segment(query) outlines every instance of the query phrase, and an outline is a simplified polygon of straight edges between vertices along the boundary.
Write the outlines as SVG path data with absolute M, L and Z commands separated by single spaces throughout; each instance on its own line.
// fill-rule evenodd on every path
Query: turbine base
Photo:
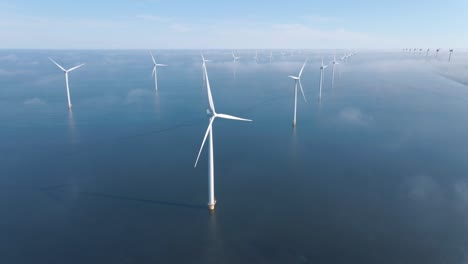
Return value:
M 295 127 L 296 127 L 296 122 L 293 122 L 292 126 Z
M 215 209 L 216 201 L 215 199 L 214 203 L 208 204 L 208 208 L 210 211 L 214 211 Z

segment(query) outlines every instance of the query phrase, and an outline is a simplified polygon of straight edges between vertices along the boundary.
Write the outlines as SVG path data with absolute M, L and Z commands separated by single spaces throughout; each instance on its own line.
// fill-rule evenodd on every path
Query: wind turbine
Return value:
M 65 74 L 66 85 L 67 91 L 68 104 L 68 108 L 71 109 L 72 107 L 71 101 L 69 88 L 68 73 L 84 65 L 85 64 L 81 64 L 79 65 L 74 67 L 67 70 L 65 69 L 56 62 L 50 58 L 48 59 L 51 61 L 62 70 Z
M 241 58 L 239 57 L 234 55 L 234 52 L 232 52 L 233 61 L 235 62 L 239 59 Z
M 306 102 L 305 94 L 304 93 L 301 82 L 301 76 L 307 62 L 308 58 L 307 58 L 304 63 L 300 71 L 298 76 L 293 76 L 289 75 L 288 77 L 294 79 L 295 81 L 295 95 L 294 108 L 294 112 L 293 127 L 296 127 L 296 121 L 297 103 L 297 94 L 298 82 L 305 102 Z
M 335 67 L 338 63 L 339 64 L 337 60 L 336 62 L 336 57 L 334 56 L 332 63 L 333 64 L 332 73 L 332 88 L 334 83 L 334 81 Z
M 319 99 L 321 99 L 322 89 L 322 85 L 324 74 L 324 69 L 329 66 L 328 65 L 324 65 L 323 62 L 323 57 L 322 59 L 322 63 L 320 69 L 320 86 L 319 95 Z
M 438 54 L 440 50 L 440 48 L 439 48 L 437 49 L 436 50 L 436 59 L 438 56 Z
M 204 63 L 204 72 L 206 81 L 206 85 L 209 103 L 210 108 L 206 110 L 210 115 L 208 128 L 207 129 L 200 149 L 194 167 L 196 167 L 202 151 L 206 140 L 209 134 L 209 158 L 208 163 L 209 167 L 208 180 L 208 196 L 209 200 L 208 205 L 209 210 L 213 211 L 215 208 L 216 201 L 214 193 L 214 174 L 213 137 L 213 131 L 212 126 L 215 119 L 218 118 L 235 120 L 244 121 L 252 121 L 252 120 L 219 113 L 216 112 L 213 101 L 211 91 L 206 65 Z
M 256 64 L 257 62 L 258 64 L 258 53 L 256 50 L 255 56 L 253 58 Z
M 269 57 L 270 61 L 270 64 L 273 58 L 272 50 L 271 49 Z
M 426 57 L 428 57 L 430 49 L 428 48 L 426 53 Z
M 150 50 L 149 52 L 152 58 L 154 65 L 152 73 L 153 78 L 154 76 L 155 82 L 155 88 L 156 92 L 158 91 L 157 78 L 157 67 L 165 67 L 169 65 L 164 64 L 160 64 L 156 63 L 156 61 L 152 53 L 151 52 Z
M 453 52 L 453 49 L 450 49 L 449 52 L 449 56 L 448 61 L 450 62 L 451 61 L 451 57 Z

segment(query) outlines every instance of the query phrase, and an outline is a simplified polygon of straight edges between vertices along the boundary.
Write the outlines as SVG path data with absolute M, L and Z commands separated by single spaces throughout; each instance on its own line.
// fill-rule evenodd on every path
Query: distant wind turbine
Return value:
M 336 59 L 335 55 L 332 62 L 333 66 L 332 71 L 332 81 L 331 83 L 333 88 L 334 82 L 335 67 L 338 63 L 339 64 L 336 60 Z
M 65 73 L 66 86 L 67 90 L 68 106 L 69 109 L 73 108 L 72 107 L 71 101 L 69 88 L 68 73 L 84 65 L 85 64 L 81 64 L 79 65 L 74 67 L 67 70 L 65 69 L 56 62 L 50 58 L 48 59 L 51 61 Z
M 156 63 L 156 61 L 152 53 L 151 52 L 150 50 L 149 52 L 152 58 L 154 65 L 152 73 L 153 78 L 154 76 L 155 82 L 155 87 L 156 93 L 158 90 L 157 73 L 157 67 L 165 67 L 169 65 L 164 64 L 160 64 Z
M 428 57 L 430 49 L 428 48 L 426 52 L 426 57 Z
M 212 97 L 210 85 L 207 71 L 205 63 L 204 72 L 206 81 L 206 85 L 209 103 L 209 107 L 210 107 L 207 111 L 210 115 L 208 128 L 207 129 L 198 154 L 194 167 L 196 167 L 202 151 L 206 140 L 209 134 L 209 158 L 208 162 L 209 166 L 208 180 L 209 184 L 209 188 L 208 196 L 209 200 L 208 204 L 209 210 L 214 211 L 216 202 L 214 191 L 214 166 L 213 143 L 213 137 L 212 126 L 215 119 L 218 118 L 235 120 L 244 121 L 253 121 L 249 119 L 245 119 L 229 115 L 218 113 L 216 113 L 215 108 Z
M 438 54 L 440 50 L 440 48 L 438 48 L 437 50 L 436 48 L 436 54 L 435 56 L 437 59 L 438 55 Z
M 320 69 L 320 81 L 319 88 L 320 86 L 319 93 L 319 99 L 321 99 L 322 90 L 322 86 L 324 74 L 324 69 L 328 67 L 328 65 L 324 65 L 323 62 L 323 57 L 322 59 L 322 63 Z
M 255 55 L 253 58 L 256 63 L 258 63 L 258 53 L 256 50 Z
M 449 56 L 448 61 L 450 62 L 451 61 L 451 57 L 453 52 L 453 49 L 450 49 L 449 52 Z
M 272 51 L 270 51 L 269 59 L 271 63 L 271 60 L 272 62 L 273 56 Z
M 234 55 L 234 52 L 232 52 L 233 61 L 235 62 L 239 59 L 241 58 L 239 57 Z
M 294 108 L 294 112 L 293 127 L 296 127 L 296 121 L 297 103 L 297 94 L 298 82 L 305 102 L 306 102 L 305 94 L 304 93 L 301 82 L 301 76 L 307 62 L 308 58 L 307 58 L 304 63 L 300 71 L 298 76 L 293 76 L 289 75 L 288 77 L 294 79 L 295 81 L 295 95 Z

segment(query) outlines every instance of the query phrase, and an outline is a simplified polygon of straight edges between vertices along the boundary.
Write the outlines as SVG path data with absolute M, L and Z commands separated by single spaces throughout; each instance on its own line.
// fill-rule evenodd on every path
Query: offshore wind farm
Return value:
M 75 6 L 78 12 L 85 7 L 95 19 L 55 22 L 68 3 L 30 3 L 0 4 L 5 25 L 0 31 L 7 38 L 0 46 L 0 176 L 0 263 L 434 263 L 465 263 L 468 259 L 468 184 L 466 158 L 468 147 L 468 53 L 463 37 L 429 38 L 426 31 L 398 32 L 378 18 L 343 2 L 335 17 L 279 15 L 278 10 L 300 12 L 297 8 L 271 3 L 266 12 L 259 3 L 189 4 L 183 7 L 157 2 L 116 3 L 109 14 L 106 6 L 86 0 Z M 172 16 L 141 15 L 156 7 Z M 454 21 L 454 13 L 438 9 L 438 14 Z M 352 22 L 351 18 L 372 21 L 375 25 Z M 244 8 L 260 11 L 256 16 L 248 16 Z M 200 10 L 214 17 L 190 16 Z M 444 22 L 430 30 L 445 32 Z M 124 16 L 140 10 L 134 21 Z M 239 12 L 247 17 L 233 22 Z M 385 36 L 373 33 L 376 25 Z M 433 7 L 429 4 L 423 8 L 427 13 Z M 301 2 L 308 11 L 311 3 Z M 454 22 L 451 33 L 459 29 Z M 33 8 L 39 15 L 28 14 Z M 319 4 L 327 10 L 329 4 Z

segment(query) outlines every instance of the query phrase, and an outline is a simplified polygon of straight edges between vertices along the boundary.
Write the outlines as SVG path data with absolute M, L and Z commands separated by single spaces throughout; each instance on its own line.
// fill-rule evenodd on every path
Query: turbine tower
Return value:
M 258 64 L 258 53 L 256 50 L 255 55 L 253 58 L 256 64 L 257 62 Z
M 306 102 L 305 94 L 304 93 L 301 82 L 301 76 L 307 62 L 308 58 L 307 58 L 304 63 L 300 71 L 298 76 L 293 76 L 289 75 L 288 77 L 294 79 L 295 81 L 295 91 L 294 112 L 293 127 L 296 127 L 296 121 L 297 103 L 297 94 L 298 82 L 305 102 Z
M 451 57 L 453 52 L 453 49 L 450 49 L 449 52 L 449 56 L 448 61 L 450 62 L 451 61 Z
M 437 50 L 436 48 L 436 54 L 435 56 L 437 59 L 438 55 L 438 54 L 440 50 L 440 48 L 438 48 Z
M 430 49 L 428 48 L 426 52 L 426 57 L 428 57 Z
M 151 52 L 150 50 L 149 52 L 152 58 L 154 65 L 152 73 L 153 78 L 154 76 L 155 82 L 155 88 L 156 92 L 158 91 L 157 74 L 157 67 L 165 67 L 169 65 L 164 64 L 160 64 L 156 63 L 156 61 L 152 53 Z
M 51 61 L 65 73 L 66 86 L 67 90 L 68 108 L 71 109 L 72 107 L 70 95 L 69 86 L 68 73 L 84 65 L 85 64 L 81 64 L 79 65 L 74 67 L 67 70 L 65 69 L 56 62 L 50 58 L 48 59 Z
M 209 210 L 214 211 L 216 202 L 214 190 L 214 165 L 213 142 L 213 130 L 212 126 L 215 119 L 218 118 L 235 120 L 244 121 L 253 121 L 249 119 L 245 119 L 229 115 L 218 113 L 215 110 L 213 101 L 211 91 L 207 70 L 205 64 L 203 64 L 207 91 L 209 104 L 209 108 L 207 111 L 210 115 L 208 128 L 207 129 L 198 154 L 194 167 L 196 167 L 202 151 L 206 140 L 209 135 L 209 157 L 208 164 L 209 168 L 208 179 L 208 206 Z
M 323 62 L 323 57 L 322 59 L 322 63 L 320 69 L 320 81 L 319 88 L 320 86 L 319 91 L 319 99 L 321 99 L 322 90 L 322 86 L 324 74 L 324 69 L 328 67 L 328 65 L 324 65 Z

